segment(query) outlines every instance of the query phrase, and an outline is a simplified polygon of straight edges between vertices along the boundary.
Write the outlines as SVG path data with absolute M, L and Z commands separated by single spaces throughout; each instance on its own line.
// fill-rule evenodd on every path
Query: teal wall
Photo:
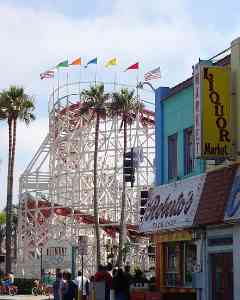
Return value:
M 194 122 L 193 109 L 193 86 L 189 86 L 191 87 L 186 88 L 174 95 L 170 97 L 163 101 L 163 123 L 164 155 L 163 153 L 164 161 L 163 183 L 169 182 L 168 177 L 168 136 L 177 133 L 178 135 L 178 173 L 179 179 L 185 178 L 184 177 L 184 129 L 193 126 Z M 193 172 L 185 177 L 196 175 L 204 171 L 203 168 L 203 162 L 199 160 L 195 160 L 195 167 Z

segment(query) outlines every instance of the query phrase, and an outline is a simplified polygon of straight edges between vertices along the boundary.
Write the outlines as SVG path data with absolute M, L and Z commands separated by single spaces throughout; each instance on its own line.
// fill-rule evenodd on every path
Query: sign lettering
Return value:
M 202 189 L 205 179 L 205 175 L 201 175 L 193 177 L 174 183 L 164 185 L 157 187 L 150 193 L 150 197 L 144 214 L 142 223 L 140 225 L 140 230 L 143 232 L 152 232 L 163 229 L 172 229 L 190 227 L 193 223 L 194 218 L 198 205 Z

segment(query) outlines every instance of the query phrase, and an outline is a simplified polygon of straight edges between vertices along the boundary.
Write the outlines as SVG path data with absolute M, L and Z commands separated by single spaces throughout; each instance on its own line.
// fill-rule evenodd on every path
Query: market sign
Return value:
M 229 196 L 227 204 L 225 211 L 225 216 L 224 220 L 226 221 L 230 221 L 239 220 L 240 218 L 240 168 L 238 168 L 236 172 L 235 176 Z
M 141 232 L 155 232 L 165 230 L 188 228 L 192 226 L 199 202 L 205 180 L 205 175 L 199 175 L 181 181 L 175 182 L 157 187 L 150 193 L 150 197 L 143 217 L 143 220 L 139 227 Z
M 232 146 L 230 122 L 230 69 L 223 67 L 208 66 L 199 64 L 194 69 L 194 106 L 195 128 L 195 157 L 208 158 L 212 159 L 217 158 L 228 158 L 232 153 Z

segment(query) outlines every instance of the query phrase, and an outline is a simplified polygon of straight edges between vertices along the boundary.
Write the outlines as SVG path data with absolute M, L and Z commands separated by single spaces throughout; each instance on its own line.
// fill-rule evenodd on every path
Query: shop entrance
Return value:
M 214 253 L 216 254 L 211 254 L 211 260 L 212 280 L 211 284 L 212 286 L 212 300 L 233 300 L 233 257 L 232 253 Z

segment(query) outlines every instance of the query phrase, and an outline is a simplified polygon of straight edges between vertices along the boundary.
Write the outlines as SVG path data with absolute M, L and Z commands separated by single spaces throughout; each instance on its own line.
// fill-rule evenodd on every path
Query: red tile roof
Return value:
M 207 174 L 206 179 L 200 201 L 196 215 L 194 223 L 196 226 L 203 225 L 217 225 L 223 223 L 224 219 L 224 213 L 227 202 L 231 188 L 234 178 L 235 173 L 238 166 L 236 163 L 227 167 L 211 171 Z

